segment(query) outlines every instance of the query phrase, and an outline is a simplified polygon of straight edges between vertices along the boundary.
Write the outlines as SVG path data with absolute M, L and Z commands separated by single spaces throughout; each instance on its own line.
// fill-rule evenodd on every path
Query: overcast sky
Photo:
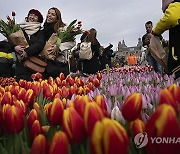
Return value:
M 97 37 L 102 46 L 106 46 L 111 42 L 114 46 L 115 50 L 119 41 L 125 40 L 127 46 L 133 46 L 137 45 L 138 37 L 142 37 L 145 32 L 144 22 L 151 20 L 155 26 L 158 21 L 163 15 L 161 8 L 161 0 L 92 0 L 88 1 L 84 0 L 0 0 L 0 18 L 6 20 L 6 16 L 11 14 L 12 10 L 16 12 L 16 22 L 22 22 L 27 15 L 28 11 L 33 8 L 38 9 L 42 13 L 45 19 L 48 9 L 52 7 L 56 7 L 60 9 L 62 16 L 64 22 L 68 24 L 75 19 L 81 20 L 83 25 L 83 29 L 95 28 L 98 32 Z M 168 39 L 168 32 L 163 33 L 164 39 Z M 4 38 L 0 33 L 0 41 Z M 77 38 L 77 42 L 79 42 L 79 38 Z

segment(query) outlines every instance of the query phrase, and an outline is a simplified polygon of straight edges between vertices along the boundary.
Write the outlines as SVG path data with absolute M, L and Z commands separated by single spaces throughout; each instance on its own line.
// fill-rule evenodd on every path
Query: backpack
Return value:
M 80 59 L 85 60 L 90 60 L 92 57 L 93 56 L 91 46 L 91 42 L 83 42 L 80 44 L 79 57 Z

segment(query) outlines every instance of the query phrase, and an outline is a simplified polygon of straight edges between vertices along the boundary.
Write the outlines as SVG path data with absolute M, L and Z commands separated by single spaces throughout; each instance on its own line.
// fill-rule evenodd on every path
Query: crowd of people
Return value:
M 80 39 L 81 43 L 78 43 L 76 48 L 73 51 L 72 55 L 75 61 L 75 68 L 73 68 L 71 60 L 73 58 L 68 56 L 72 48 L 76 46 L 76 41 L 68 41 L 61 43 L 57 53 L 56 49 L 56 42 L 54 43 L 47 49 L 49 54 L 53 57 L 52 59 L 46 58 L 40 54 L 42 53 L 47 42 L 49 42 L 50 38 L 58 34 L 59 30 L 60 31 L 66 30 L 67 26 L 62 20 L 61 13 L 58 8 L 53 7 L 48 10 L 44 24 L 42 25 L 43 21 L 43 17 L 41 13 L 35 9 L 31 9 L 28 13 L 26 18 L 25 16 L 25 22 L 19 24 L 21 29 L 22 30 L 28 44 L 27 46 L 19 45 L 15 45 L 11 43 L 6 40 L 0 41 L 0 50 L 4 52 L 0 52 L 0 65 L 5 66 L 4 63 L 6 63 L 6 67 L 1 67 L 0 76 L 5 77 L 15 76 L 17 81 L 21 80 L 19 79 L 32 80 L 31 76 L 34 72 L 29 70 L 25 67 L 23 62 L 31 56 L 34 56 L 39 58 L 47 63 L 45 70 L 43 73 L 43 77 L 46 78 L 50 77 L 56 78 L 61 72 L 66 76 L 70 74 L 71 71 L 78 73 L 80 75 L 84 75 L 93 74 L 105 68 L 106 63 L 107 64 L 111 65 L 109 57 L 114 56 L 112 48 L 114 46 L 111 44 L 106 48 L 102 50 L 102 47 L 97 38 L 97 33 L 96 29 L 92 28 L 88 32 L 83 33 Z M 83 59 L 83 60 L 79 58 L 78 53 L 80 46 L 78 47 L 82 42 L 91 42 L 92 58 L 90 59 Z M 100 51 L 104 51 L 101 55 Z M 8 60 L 3 62 L 3 59 Z M 10 55 L 9 57 L 6 55 Z
M 15 45 L 11 43 L 6 40 L 0 41 L 0 65 L 2 65 L 0 68 L 0 77 L 8 77 L 15 76 L 17 81 L 21 80 L 19 79 L 31 80 L 31 76 L 34 72 L 30 71 L 23 65 L 23 61 L 31 56 L 35 56 L 43 60 L 47 63 L 43 76 L 45 78 L 51 77 L 56 78 L 60 73 L 64 73 L 66 77 L 72 71 L 77 74 L 87 76 L 85 75 L 94 74 L 99 71 L 105 69 L 107 65 L 111 68 L 111 58 L 116 56 L 115 55 L 112 49 L 113 45 L 109 43 L 109 46 L 105 47 L 102 46 L 97 38 L 97 33 L 96 29 L 92 28 L 87 32 L 83 33 L 80 39 L 80 43 L 76 45 L 76 41 L 69 41 L 61 43 L 57 53 L 57 48 L 55 43 L 48 48 L 48 52 L 52 54 L 53 59 L 47 59 L 40 55 L 44 47 L 51 37 L 61 31 L 65 30 L 67 26 L 62 20 L 61 13 L 58 8 L 53 7 L 48 10 L 44 24 L 43 22 L 43 16 L 39 11 L 35 9 L 31 9 L 28 13 L 26 18 L 24 22 L 19 24 L 28 44 L 27 46 L 20 45 Z M 157 24 L 153 30 L 153 23 L 149 21 L 145 23 L 146 33 L 142 38 L 144 50 L 145 48 L 146 52 L 142 52 L 143 61 L 146 54 L 147 63 L 152 66 L 156 72 L 162 72 L 163 70 L 162 66 L 155 60 L 151 54 L 149 46 L 152 35 L 157 35 L 162 41 L 162 35 L 161 35 L 164 31 L 169 30 L 169 40 L 168 63 L 168 68 L 170 73 L 174 73 L 177 79 L 180 75 L 180 62 L 179 58 L 180 56 L 179 52 L 180 48 L 178 41 L 180 36 L 180 16 L 179 12 L 180 6 L 179 0 L 163 0 L 162 3 L 163 8 L 164 16 Z M 92 57 L 89 59 L 80 59 L 78 53 L 81 47 L 81 42 L 91 42 Z M 127 65 L 136 65 L 142 62 L 142 58 L 139 62 L 134 55 L 130 54 L 127 59 Z M 69 55 L 69 51 L 72 51 L 72 55 L 70 59 Z M 125 58 L 123 59 L 123 67 L 124 65 Z

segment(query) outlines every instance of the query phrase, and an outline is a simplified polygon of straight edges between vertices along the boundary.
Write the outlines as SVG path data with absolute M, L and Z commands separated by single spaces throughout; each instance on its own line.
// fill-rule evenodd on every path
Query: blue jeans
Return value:
M 161 73 L 162 71 L 163 70 L 161 65 L 154 59 L 150 53 L 151 52 L 149 52 L 146 57 L 146 59 L 149 65 L 153 67 L 155 71 L 156 72 L 157 72 Z

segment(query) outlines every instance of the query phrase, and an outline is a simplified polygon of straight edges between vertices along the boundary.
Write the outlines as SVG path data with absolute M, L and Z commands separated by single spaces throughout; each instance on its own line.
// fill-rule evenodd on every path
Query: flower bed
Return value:
M 62 73 L 56 79 L 50 78 L 47 80 L 42 80 L 42 77 L 39 73 L 32 75 L 33 82 L 21 80 L 5 87 L 0 86 L 0 141 L 0 153 L 26 153 L 37 154 L 35 153 L 52 154 L 60 153 L 63 154 L 73 153 L 80 154 L 92 154 L 147 153 L 179 153 L 179 144 L 178 137 L 180 136 L 179 117 L 180 90 L 178 81 L 175 83 L 172 76 L 162 75 L 154 73 L 149 66 L 144 67 L 131 67 L 115 69 L 103 71 L 87 78 L 82 78 L 67 76 L 66 79 Z M 174 142 L 168 143 L 163 143 L 159 141 L 164 137 L 174 138 Z M 147 144 L 145 141 L 145 136 L 149 141 Z M 149 142 L 153 139 L 154 142 Z M 159 140 L 155 140 L 157 137 Z

